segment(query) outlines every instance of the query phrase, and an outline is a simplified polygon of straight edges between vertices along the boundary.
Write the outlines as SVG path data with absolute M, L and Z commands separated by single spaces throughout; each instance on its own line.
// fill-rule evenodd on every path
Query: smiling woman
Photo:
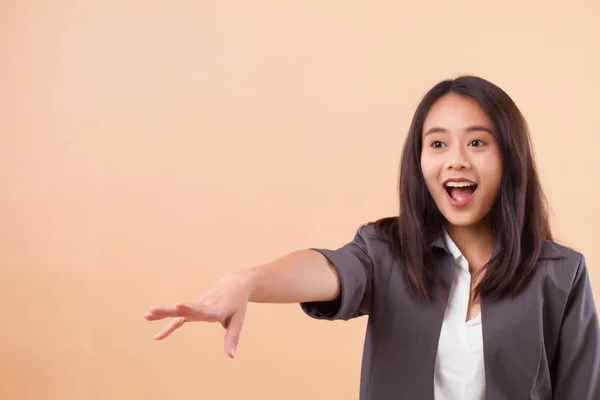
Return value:
M 386 241 L 402 264 L 408 281 L 415 293 L 427 299 L 432 296 L 431 289 L 439 277 L 434 273 L 436 261 L 431 252 L 431 244 L 441 237 L 455 260 L 456 267 L 449 290 L 448 308 L 445 314 L 436 355 L 435 399 L 457 398 L 478 399 L 485 398 L 485 371 L 483 351 L 473 352 L 473 348 L 483 349 L 483 329 L 481 321 L 481 295 L 497 299 L 516 294 L 534 272 L 544 242 L 551 240 L 544 201 L 530 150 L 529 137 L 523 116 L 507 94 L 491 82 L 475 77 L 468 76 L 441 82 L 428 92 L 416 111 L 403 154 L 400 185 L 400 218 L 381 220 L 374 224 L 376 230 Z M 470 340 L 466 343 L 460 339 L 466 335 Z
M 299 303 L 308 315 L 316 319 L 343 320 L 369 315 L 362 367 L 360 399 L 455 399 L 474 400 L 527 399 L 600 399 L 600 327 L 583 254 L 552 242 L 543 192 L 535 168 L 526 123 L 517 106 L 503 90 L 483 78 L 466 76 L 438 83 L 424 96 L 414 115 L 402 155 L 399 186 L 400 214 L 361 226 L 352 241 L 338 249 L 311 249 L 295 252 L 258 267 L 229 274 L 196 302 L 176 304 L 172 307 L 152 307 L 143 315 L 149 320 L 174 319 L 155 336 L 162 340 L 189 321 L 220 322 L 226 330 L 225 351 L 234 358 L 248 302 Z

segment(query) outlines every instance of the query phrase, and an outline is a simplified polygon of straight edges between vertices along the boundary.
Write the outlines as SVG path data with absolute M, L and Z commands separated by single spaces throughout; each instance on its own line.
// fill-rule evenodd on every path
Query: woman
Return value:
M 338 250 L 314 249 L 298 251 L 261 266 L 228 274 L 198 301 L 167 307 L 151 307 L 144 317 L 149 320 L 175 318 L 155 337 L 162 340 L 186 322 L 195 321 L 219 322 L 226 328 L 225 351 L 234 357 L 248 302 L 298 303 L 309 316 L 321 319 L 342 320 L 369 315 L 363 358 L 360 399 L 491 399 L 600 399 L 600 328 L 584 257 L 572 249 L 553 243 L 544 199 L 533 160 L 526 124 L 518 108 L 503 90 L 482 78 L 466 76 L 438 83 L 425 96 L 416 110 L 402 156 L 399 190 L 400 214 L 361 226 L 352 241 Z

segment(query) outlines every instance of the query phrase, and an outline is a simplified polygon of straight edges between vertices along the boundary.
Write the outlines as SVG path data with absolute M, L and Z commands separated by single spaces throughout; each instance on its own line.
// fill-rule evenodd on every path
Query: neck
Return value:
M 471 272 L 477 272 L 488 262 L 491 257 L 495 244 L 495 239 L 489 224 L 485 223 L 469 226 L 455 226 L 449 224 L 446 228 L 447 232 L 468 262 Z

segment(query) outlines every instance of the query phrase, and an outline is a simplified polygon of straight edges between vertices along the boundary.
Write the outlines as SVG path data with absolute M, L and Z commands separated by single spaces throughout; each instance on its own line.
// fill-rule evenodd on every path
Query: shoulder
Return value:
M 566 268 L 575 267 L 584 260 L 584 255 L 580 252 L 572 248 L 550 240 L 545 240 L 542 246 L 539 259 L 543 260 L 554 261 L 549 264 L 556 265 L 561 265 Z
M 587 274 L 585 256 L 580 252 L 572 248 L 546 239 L 542 247 L 539 259 L 545 265 L 544 272 L 546 281 L 552 283 L 552 285 L 560 288 L 565 291 L 569 291 L 577 278 L 583 274 Z
M 385 217 L 374 221 L 365 223 L 358 228 L 357 236 L 365 242 L 372 245 L 376 245 L 398 243 L 398 217 Z
M 399 242 L 397 239 L 397 217 L 385 217 L 372 222 L 368 222 L 358 226 L 353 240 L 349 245 L 357 247 L 370 256 L 373 261 L 385 261 L 394 257 L 394 251 Z

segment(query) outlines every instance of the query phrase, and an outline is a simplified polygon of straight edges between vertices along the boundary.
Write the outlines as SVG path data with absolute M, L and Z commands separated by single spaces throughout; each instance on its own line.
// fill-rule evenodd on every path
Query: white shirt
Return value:
M 485 400 L 485 378 L 481 314 L 466 322 L 469 301 L 471 289 L 471 277 L 467 261 L 447 233 L 444 238 L 446 242 L 446 247 L 454 257 L 454 273 L 447 306 L 440 335 L 435 366 L 434 385 L 434 400 Z

